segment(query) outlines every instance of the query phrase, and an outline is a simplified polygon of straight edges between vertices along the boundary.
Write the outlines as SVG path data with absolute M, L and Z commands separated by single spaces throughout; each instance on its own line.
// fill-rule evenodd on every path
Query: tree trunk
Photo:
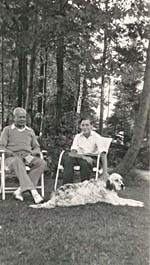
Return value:
M 110 102 L 111 88 L 111 81 L 109 77 L 109 83 L 108 87 L 109 85 L 108 90 L 108 98 L 107 102 L 108 106 L 107 111 L 107 120 L 109 118 L 110 110 Z
M 101 86 L 100 101 L 100 114 L 99 127 L 99 131 L 101 135 L 103 132 L 103 127 L 104 113 L 104 87 L 105 83 L 104 81 L 105 77 L 103 73 L 102 77 Z
M 3 129 L 4 125 L 4 39 L 2 34 L 1 41 L 1 88 L 2 88 L 1 92 L 2 90 L 1 95 L 1 129 Z
M 14 85 L 13 87 L 14 78 L 15 62 L 15 58 L 14 60 L 12 57 L 11 62 L 10 77 L 8 90 L 7 91 L 8 99 L 8 103 L 7 114 L 6 121 L 5 125 L 11 124 L 13 120 L 12 113 L 13 101 L 15 97 L 16 91 L 14 91 Z
M 79 93 L 77 102 L 76 113 L 76 117 L 74 130 L 74 134 L 76 134 L 78 131 L 79 127 L 79 123 L 81 111 L 83 98 L 83 88 L 84 78 L 83 73 L 80 73 L 80 77 L 79 88 Z
M 24 107 L 25 105 L 25 101 L 27 85 L 27 55 L 25 49 L 22 47 L 18 48 L 20 49 L 18 59 L 19 72 L 18 85 L 18 106 L 20 107 Z
M 150 107 L 148 113 L 147 117 L 146 130 L 146 136 L 147 142 L 150 142 Z
M 100 114 L 99 127 L 99 131 L 101 135 L 103 131 L 104 114 L 104 104 L 105 90 L 104 92 L 105 86 L 105 73 L 106 75 L 105 71 L 106 67 L 107 49 L 107 26 L 105 23 L 104 30 L 104 48 L 103 52 L 102 67 L 102 71 L 101 84 L 100 101 Z M 106 13 L 108 8 L 108 3 L 107 2 L 105 3 L 106 7 Z
M 131 143 L 131 145 L 126 154 L 123 160 L 119 165 L 116 170 L 118 172 L 122 174 L 124 174 L 126 173 L 132 168 L 136 158 L 140 149 L 141 144 L 143 139 L 144 131 L 147 119 L 149 109 L 150 99 L 150 88 L 149 90 L 150 82 L 150 41 L 149 44 L 147 52 L 147 56 L 145 73 L 144 80 L 143 90 L 141 94 L 140 106 L 139 109 L 138 116 L 135 123 L 134 131 Z
M 38 112 L 41 113 L 42 111 L 43 94 L 44 78 L 44 74 L 45 68 L 44 70 L 45 66 L 43 56 L 41 53 L 40 60 L 40 75 L 39 86 L 39 90 L 38 105 Z
M 27 78 L 28 76 L 27 83 L 26 95 L 25 108 L 27 112 L 29 101 L 29 92 L 30 78 L 30 61 L 31 59 L 29 55 L 27 58 Z
M 46 49 L 45 51 L 45 55 L 44 59 L 42 55 L 41 54 L 40 70 L 40 74 L 39 91 L 40 95 L 38 101 L 38 111 L 41 115 L 40 116 L 40 124 L 39 133 L 40 137 L 42 135 L 43 125 L 44 111 L 45 103 L 46 95 L 45 97 L 46 89 L 46 80 L 47 68 L 46 70 L 47 66 L 47 60 Z
M 45 52 L 45 67 L 44 71 L 45 69 L 44 74 L 44 78 L 45 76 L 44 81 L 44 89 L 43 102 L 44 100 L 43 105 L 43 116 L 45 114 L 46 108 L 46 100 L 47 86 L 47 73 L 48 59 L 48 50 L 46 47 Z
M 23 96 L 22 101 L 23 101 L 22 106 L 25 107 L 26 96 L 26 92 L 28 84 L 27 69 L 28 71 L 27 67 L 28 69 L 28 59 L 26 51 L 24 49 L 23 62 L 23 93 L 22 98 Z
M 33 116 L 32 118 L 33 102 L 33 88 L 34 72 L 35 66 L 36 54 L 35 56 L 36 52 L 36 44 L 33 44 L 32 52 L 31 57 L 28 57 L 28 64 L 29 68 L 28 79 L 29 80 L 28 83 L 26 96 L 26 100 L 25 107 L 28 114 L 28 122 L 30 126 L 32 126 L 32 122 Z
M 57 88 L 56 105 L 56 134 L 60 133 L 59 132 L 60 125 L 61 121 L 62 107 L 63 92 L 64 74 L 63 68 L 64 60 L 64 37 L 65 36 L 61 35 L 59 37 L 58 35 L 57 46 L 56 62 L 57 66 Z
M 77 104 L 77 112 L 76 110 L 77 114 L 78 115 L 80 116 L 82 104 L 83 96 L 83 88 L 84 78 L 82 75 L 80 78 L 80 86 L 78 99 Z
M 10 79 L 9 85 L 8 98 L 8 106 L 11 107 L 11 99 L 12 95 L 13 81 L 14 67 L 15 63 L 14 59 L 11 60 L 11 64 Z
M 68 2 L 68 0 L 60 0 L 58 1 L 59 7 L 59 11 L 57 23 L 57 29 L 56 27 L 57 35 L 57 45 L 56 56 L 57 74 L 57 86 L 56 105 L 56 117 L 55 125 L 56 135 L 58 135 L 60 131 L 61 122 L 62 110 L 63 96 L 64 78 L 64 52 L 65 48 L 64 41 L 64 28 L 66 12 L 66 6 Z
M 22 74 L 23 70 L 23 50 L 24 49 L 20 48 L 18 59 L 19 74 L 18 81 L 18 94 L 17 92 L 18 96 L 18 107 L 22 107 L 22 99 L 23 83 L 23 77 L 22 79 L 23 73 Z
M 28 16 L 25 14 L 22 14 L 19 19 L 20 25 L 20 30 L 18 42 L 19 54 L 18 58 L 19 62 L 19 72 L 18 89 L 18 106 L 21 107 L 25 107 L 25 101 L 27 85 L 27 52 L 26 48 L 24 44 L 24 36 L 23 36 L 25 32 L 28 32 L 29 26 Z M 26 4 L 27 4 L 26 8 L 28 8 L 29 3 L 27 0 Z M 26 13 L 26 11 L 24 12 Z

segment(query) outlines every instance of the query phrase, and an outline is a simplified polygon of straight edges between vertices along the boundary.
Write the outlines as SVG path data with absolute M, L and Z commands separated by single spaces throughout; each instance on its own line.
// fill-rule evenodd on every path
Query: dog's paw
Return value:
M 144 207 L 144 203 L 140 201 L 138 201 L 136 206 L 140 207 Z
M 127 205 L 130 205 L 128 206 L 139 207 L 144 207 L 144 203 L 140 201 L 133 201 Z

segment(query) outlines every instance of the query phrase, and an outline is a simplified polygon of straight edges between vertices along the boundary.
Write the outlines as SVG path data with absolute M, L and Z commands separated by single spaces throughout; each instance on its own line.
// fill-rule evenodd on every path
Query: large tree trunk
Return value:
M 47 72 L 48 68 L 47 70 L 48 66 L 48 50 L 46 47 L 45 52 L 45 62 L 44 77 L 45 77 L 44 80 L 44 89 L 43 102 L 44 100 L 43 105 L 43 115 L 45 115 L 46 109 L 46 101 L 47 87 L 47 74 L 48 70 Z
M 135 124 L 134 131 L 131 143 L 131 145 L 126 154 L 123 160 L 119 165 L 116 170 L 118 172 L 122 174 L 124 174 L 130 170 L 133 166 L 135 160 L 137 156 L 140 149 L 141 143 L 143 139 L 144 131 L 147 119 L 149 109 L 150 99 L 150 41 L 149 44 L 147 52 L 147 56 L 145 73 L 144 80 L 143 90 L 141 94 L 141 98 L 139 110 L 137 120 L 136 118 Z
M 4 125 L 4 39 L 2 34 L 1 41 L 1 129 L 3 129 Z
M 57 45 L 56 56 L 57 74 L 57 86 L 56 105 L 56 116 L 55 127 L 56 135 L 58 135 L 60 131 L 61 123 L 62 110 L 63 98 L 64 77 L 64 53 L 65 49 L 64 38 L 64 26 L 66 13 L 66 6 L 68 2 L 68 0 L 60 0 L 58 1 L 59 9 L 59 13 L 57 23 L 58 23 L 57 26 L 56 30 L 57 32 Z
M 18 94 L 17 92 L 18 96 L 17 94 L 18 98 L 18 106 L 21 107 L 22 107 L 22 100 L 23 84 L 23 50 L 21 47 L 19 51 L 18 62 L 19 73 L 18 82 Z
M 103 51 L 102 66 L 102 72 L 100 94 L 100 114 L 99 127 L 99 131 L 101 135 L 103 132 L 104 113 L 104 106 L 105 90 L 105 83 L 106 67 L 107 51 L 108 42 L 107 33 L 107 29 L 108 25 L 106 23 L 104 26 L 104 47 Z M 108 1 L 106 1 L 105 4 L 105 10 L 107 13 L 108 7 Z
M 56 57 L 57 69 L 57 88 L 56 105 L 56 134 L 58 134 L 61 121 L 62 107 L 63 90 L 64 76 L 63 70 L 64 58 L 64 38 L 63 36 L 59 36 L 58 38 L 57 45 L 57 53 Z
M 55 125 L 56 135 L 60 134 L 59 133 L 61 121 L 62 109 L 63 95 L 64 77 L 64 34 L 63 30 L 62 23 L 64 23 L 65 10 L 64 7 L 64 1 L 60 0 L 59 1 L 59 18 L 57 28 L 57 45 L 56 56 L 57 74 L 57 86 L 56 105 L 56 120 Z
M 46 87 L 47 71 L 47 49 L 45 49 L 45 50 L 44 58 L 41 53 L 40 72 L 40 76 L 39 87 L 39 91 L 40 95 L 38 99 L 38 112 L 41 114 L 40 119 L 40 124 L 39 133 L 40 137 L 42 135 L 43 125 L 43 121 L 45 110 L 46 93 Z
M 36 51 L 36 47 L 33 47 L 31 57 L 28 57 L 28 83 L 26 91 L 26 99 L 25 108 L 27 112 L 28 116 L 28 124 L 32 126 L 32 120 L 33 116 L 32 118 L 33 101 L 33 83 L 34 77 L 35 61 L 36 57 L 35 53 Z
M 20 107 L 24 107 L 25 105 L 25 101 L 27 85 L 27 52 L 26 48 L 24 44 L 24 33 L 27 32 L 28 32 L 29 24 L 28 17 L 26 14 L 22 14 L 20 18 L 19 19 L 20 25 L 20 29 L 18 43 L 18 47 L 19 53 L 18 57 L 19 71 L 18 88 L 18 106 Z M 27 6 L 26 6 L 28 9 L 28 4 L 30 3 L 26 2 Z
M 39 95 L 40 93 L 38 100 L 38 112 L 41 113 L 42 111 L 43 94 L 44 78 L 44 69 L 45 67 L 43 55 L 41 53 L 40 60 L 40 73 L 39 88 Z
M 18 106 L 20 107 L 24 107 L 25 105 L 25 101 L 27 85 L 27 55 L 25 49 L 22 47 L 20 47 L 20 50 L 18 58 L 19 71 L 18 86 Z
M 10 108 L 11 104 L 12 91 L 13 85 L 13 80 L 14 70 L 15 60 L 13 59 L 12 58 L 11 63 L 10 78 L 9 86 L 8 97 L 8 105 Z

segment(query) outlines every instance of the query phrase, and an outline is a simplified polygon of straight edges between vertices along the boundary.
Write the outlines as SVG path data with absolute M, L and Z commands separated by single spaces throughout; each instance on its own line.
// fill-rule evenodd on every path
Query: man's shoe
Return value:
M 23 199 L 24 201 L 23 196 L 19 195 L 15 195 L 15 199 L 21 201 L 22 203 Z
M 17 190 L 13 193 L 16 200 L 23 201 L 24 200 L 22 195 L 20 191 Z

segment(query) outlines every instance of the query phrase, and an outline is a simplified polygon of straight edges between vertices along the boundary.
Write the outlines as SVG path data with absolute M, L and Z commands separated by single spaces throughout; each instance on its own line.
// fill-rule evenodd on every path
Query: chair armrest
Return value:
M 5 150 L 0 150 L 0 154 L 5 153 Z
M 48 154 L 47 150 L 41 150 L 40 156 L 43 160 L 44 159 L 47 157 L 47 152 Z
M 40 151 L 44 154 L 43 155 L 45 154 L 46 156 L 48 152 L 47 151 L 47 150 L 42 150 Z

